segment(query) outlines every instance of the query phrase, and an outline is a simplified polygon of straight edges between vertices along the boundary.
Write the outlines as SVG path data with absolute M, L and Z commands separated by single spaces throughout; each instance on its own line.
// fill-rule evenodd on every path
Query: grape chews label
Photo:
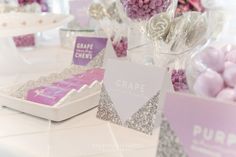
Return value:
M 103 53 L 106 48 L 107 42 L 107 38 L 89 37 L 77 37 L 74 51 L 73 60 L 73 64 L 84 66 L 87 66 L 95 57 L 99 55 L 99 53 Z

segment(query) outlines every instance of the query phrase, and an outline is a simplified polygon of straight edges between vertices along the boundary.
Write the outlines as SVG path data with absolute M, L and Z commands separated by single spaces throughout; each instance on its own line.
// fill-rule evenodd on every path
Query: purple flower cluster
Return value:
M 186 75 L 184 70 L 174 70 L 172 71 L 172 75 L 171 77 L 173 86 L 175 91 L 183 92 L 188 90 L 190 88 L 188 88 Z
M 47 0 L 18 0 L 18 3 L 23 6 L 28 4 L 37 3 L 42 6 L 41 7 L 41 8 L 43 12 L 48 12 L 49 10 L 47 2 Z
M 29 35 L 17 36 L 18 37 L 13 37 L 13 40 L 17 48 L 18 47 L 31 47 L 35 46 L 35 35 L 33 34 L 27 34 Z
M 121 0 L 121 2 L 123 6 L 128 17 L 133 20 L 146 20 L 150 19 L 153 15 L 163 12 L 165 12 L 170 4 L 171 4 L 171 0 Z
M 127 55 L 128 44 L 128 40 L 127 37 L 123 37 L 119 40 L 118 41 L 114 41 L 114 37 L 111 38 L 111 39 L 113 47 L 116 53 L 116 56 L 119 57 L 126 57 Z

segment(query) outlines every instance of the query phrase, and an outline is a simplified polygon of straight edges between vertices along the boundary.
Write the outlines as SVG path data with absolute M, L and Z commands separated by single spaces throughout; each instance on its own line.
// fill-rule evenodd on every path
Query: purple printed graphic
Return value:
M 89 62 L 93 60 L 93 58 L 97 56 L 102 50 L 106 48 L 107 40 L 107 38 L 88 37 L 77 37 L 77 38 L 74 51 L 73 59 L 73 63 L 77 65 L 86 66 Z
M 228 103 L 221 102 L 211 99 L 201 98 L 189 95 L 171 93 L 167 95 L 166 100 L 164 112 L 166 117 L 175 133 L 179 138 L 180 142 L 184 148 L 188 156 L 193 157 L 236 157 L 236 127 L 235 123 L 236 115 L 236 105 Z
M 26 99 L 34 102 L 43 104 L 47 105 L 52 106 L 55 104 L 65 96 L 70 90 L 68 88 L 67 90 L 59 87 L 53 86 L 48 86 L 46 87 L 40 87 L 35 89 L 29 90 L 27 95 Z

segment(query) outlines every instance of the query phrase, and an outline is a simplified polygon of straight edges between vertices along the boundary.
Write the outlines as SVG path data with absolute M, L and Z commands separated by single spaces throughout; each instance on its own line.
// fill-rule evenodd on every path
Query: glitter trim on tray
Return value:
M 113 105 L 113 103 L 104 85 L 103 85 L 100 99 L 98 108 L 97 117 L 103 120 L 109 121 L 116 124 L 133 129 L 144 133 L 150 135 L 152 135 L 153 130 L 155 126 L 156 119 L 159 107 L 159 98 L 160 92 L 159 92 L 146 102 L 140 110 L 135 113 L 126 121 L 122 124 L 122 122 L 118 114 Z
M 48 76 L 43 76 L 41 77 L 37 80 L 31 80 L 21 85 L 17 88 L 12 89 L 11 93 L 10 95 L 15 97 L 24 99 L 28 91 L 37 87 L 49 84 L 53 82 L 59 81 L 70 77 L 73 75 L 75 75 L 83 72 L 91 68 L 100 67 L 103 65 L 103 60 L 105 52 L 105 49 L 103 49 L 101 53 L 100 53 L 92 60 L 85 66 L 81 66 L 73 64 L 69 67 L 65 69 L 61 72 L 59 73 L 55 73 L 51 74 Z

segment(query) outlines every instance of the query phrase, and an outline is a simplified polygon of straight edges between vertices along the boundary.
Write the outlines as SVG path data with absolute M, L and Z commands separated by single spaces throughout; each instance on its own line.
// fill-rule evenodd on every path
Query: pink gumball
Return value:
M 230 61 L 231 62 L 236 63 L 236 50 L 231 50 L 233 51 L 230 51 L 226 54 L 225 59 L 226 61 Z
M 204 64 L 211 69 L 216 71 L 218 72 L 222 72 L 224 68 L 224 59 L 225 57 L 223 52 L 217 49 L 212 47 L 209 47 L 204 50 L 203 51 L 200 56 L 201 61 L 202 59 L 203 64 Z
M 232 66 L 235 66 L 236 64 L 229 61 L 226 61 L 225 64 L 225 69 L 226 69 Z
M 233 50 L 236 50 L 236 45 L 227 44 L 226 46 L 225 44 L 224 48 L 223 46 L 221 50 L 223 51 L 225 55 L 229 54 L 227 53 Z
M 236 93 L 234 89 L 230 88 L 226 88 L 222 90 L 217 96 L 218 99 L 230 101 L 235 101 L 236 99 Z
M 226 68 L 225 69 L 223 75 L 224 80 L 226 84 L 230 87 L 235 87 L 236 85 L 236 65 L 232 65 Z
M 144 2 L 145 4 L 150 2 L 150 0 L 144 0 Z
M 224 82 L 222 77 L 221 76 L 221 75 L 216 72 L 212 70 L 206 70 L 208 71 L 204 72 L 198 76 L 195 83 L 193 87 L 194 92 L 199 95 L 202 96 L 216 97 L 218 93 L 222 90 L 224 86 Z

